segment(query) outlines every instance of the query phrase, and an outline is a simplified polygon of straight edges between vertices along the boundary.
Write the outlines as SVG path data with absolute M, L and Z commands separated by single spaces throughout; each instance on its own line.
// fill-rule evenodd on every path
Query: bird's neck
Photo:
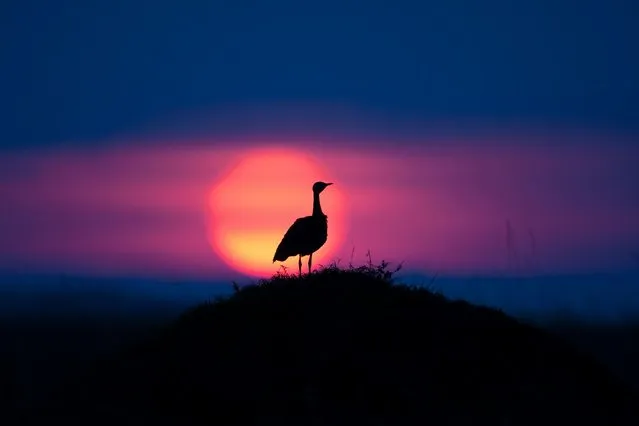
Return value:
M 324 216 L 324 214 L 321 208 L 320 201 L 319 193 L 314 192 L 313 195 L 313 216 L 317 216 L 320 217 Z

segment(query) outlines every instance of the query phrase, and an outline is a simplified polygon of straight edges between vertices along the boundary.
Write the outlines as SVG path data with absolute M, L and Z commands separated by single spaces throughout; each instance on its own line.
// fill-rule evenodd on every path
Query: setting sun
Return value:
M 333 181 L 330 173 L 306 155 L 289 150 L 273 149 L 251 151 L 215 185 L 211 192 L 208 205 L 210 214 L 209 225 L 209 240 L 217 254 L 230 266 L 243 273 L 256 276 L 272 274 L 279 269 L 281 263 L 272 261 L 276 248 L 288 228 L 297 218 L 310 215 L 312 211 L 312 184 L 317 181 Z M 344 212 L 338 181 L 331 188 L 323 193 L 321 199 L 323 211 L 328 217 L 328 242 L 313 255 L 313 264 L 318 265 L 326 261 L 340 243 L 343 232 Z M 297 257 L 292 257 L 282 263 L 288 268 L 297 269 Z

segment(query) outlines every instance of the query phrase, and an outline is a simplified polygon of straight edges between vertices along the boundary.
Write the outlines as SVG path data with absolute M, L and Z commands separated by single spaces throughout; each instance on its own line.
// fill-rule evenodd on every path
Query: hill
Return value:
M 79 424 L 280 425 L 326 424 L 399 425 L 425 424 L 444 425 L 637 424 L 637 395 L 600 364 L 557 336 L 514 319 L 497 310 L 451 300 L 425 289 L 395 284 L 385 264 L 344 270 L 332 266 L 301 278 L 282 274 L 237 290 L 233 295 L 192 308 L 153 339 L 129 349 L 115 359 L 107 361 L 39 415 L 50 419 L 64 416 L 68 425 L 75 419 Z

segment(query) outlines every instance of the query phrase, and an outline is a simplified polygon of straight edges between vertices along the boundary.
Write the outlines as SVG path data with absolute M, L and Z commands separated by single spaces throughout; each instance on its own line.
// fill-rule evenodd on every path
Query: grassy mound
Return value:
M 381 425 L 426 424 L 441 425 L 637 424 L 635 395 L 603 367 L 559 338 L 517 321 L 499 311 L 447 299 L 428 290 L 393 284 L 391 273 L 384 266 L 343 269 L 329 267 L 301 278 L 283 274 L 237 290 L 232 296 L 192 308 L 154 340 L 126 352 L 114 362 L 102 366 L 65 407 L 79 419 L 81 412 L 90 413 L 92 425 L 102 419 L 106 425 L 126 418 L 141 424 L 253 425 L 318 424 Z

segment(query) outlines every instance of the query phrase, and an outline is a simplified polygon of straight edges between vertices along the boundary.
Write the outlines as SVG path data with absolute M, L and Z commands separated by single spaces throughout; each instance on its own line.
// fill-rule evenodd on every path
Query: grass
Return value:
M 90 424 L 269 425 L 341 424 L 400 425 L 427 424 L 441 425 L 637 424 L 637 394 L 597 361 L 558 335 L 519 321 L 498 310 L 450 300 L 425 288 L 395 283 L 394 272 L 385 261 L 379 265 L 370 263 L 361 267 L 330 265 L 303 277 L 282 272 L 248 286 L 237 287 L 232 294 L 189 309 L 181 317 L 154 336 L 128 348 L 112 360 L 102 362 L 37 415 L 22 419 L 20 425 L 63 416 L 67 424 Z

